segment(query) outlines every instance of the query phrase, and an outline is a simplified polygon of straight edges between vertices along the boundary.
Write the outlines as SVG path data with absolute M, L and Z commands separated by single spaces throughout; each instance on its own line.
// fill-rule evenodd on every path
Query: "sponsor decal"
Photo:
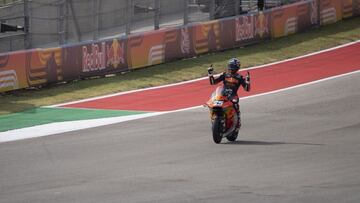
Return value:
M 193 39 L 195 42 L 195 53 L 198 54 L 209 52 L 209 50 L 218 50 L 221 48 L 220 35 L 220 26 L 219 21 L 213 21 L 211 22 L 205 23 L 198 25 L 194 28 L 195 30 L 195 34 Z
M 240 17 L 235 19 L 235 27 L 236 41 L 240 41 L 247 40 L 255 38 L 253 37 L 255 36 L 253 27 L 254 23 L 254 17 L 252 16 L 242 16 Z
M 297 21 L 298 21 L 297 17 L 290 17 L 292 18 L 288 18 L 286 22 L 285 29 L 285 35 L 292 34 L 296 32 L 297 28 Z
M 356 3 L 351 1 L 353 0 L 343 0 L 342 3 L 342 8 L 343 6 L 342 10 L 343 18 L 347 18 L 353 16 L 353 4 L 354 4 Z
M 82 59 L 83 57 L 82 64 L 82 71 L 85 72 L 97 71 L 102 70 L 106 68 L 106 55 L 105 42 L 102 42 L 100 46 L 97 44 L 92 44 L 90 49 L 89 50 L 87 46 L 82 46 Z
M 15 70 L 8 70 L 4 71 L 0 71 L 0 90 L 2 89 L 6 89 L 10 90 L 13 89 L 17 89 L 19 88 L 18 79 L 17 75 Z
M 46 65 L 48 63 L 49 59 L 53 58 L 58 66 L 62 64 L 62 55 L 61 48 L 49 48 L 51 49 L 47 49 L 41 50 L 43 49 L 38 50 L 38 54 L 39 60 L 41 64 L 42 65 Z
M 0 68 L 3 67 L 5 67 L 7 64 L 9 60 L 9 55 L 4 55 L 0 56 Z
M 26 67 L 27 75 L 26 73 L 28 83 L 30 86 L 34 86 L 63 80 L 62 61 L 62 52 L 61 48 L 52 48 L 48 49 L 37 49 L 33 51 L 26 53 Z
M 167 31 L 165 32 L 165 36 L 164 40 L 165 44 L 172 43 L 176 43 L 178 36 L 177 29 L 172 29 L 174 30 Z M 181 32 L 181 29 L 180 30 Z
M 181 50 L 182 54 L 190 54 L 190 48 L 191 46 L 190 41 L 190 37 L 188 28 L 181 28 Z
M 164 56 L 164 45 L 158 45 L 151 47 L 151 48 L 149 52 L 148 59 L 149 66 L 150 65 L 155 64 L 163 62 Z
M 311 2 L 311 24 L 317 24 L 318 22 L 318 9 L 317 0 L 316 2 L 315 0 Z
M 322 24 L 324 24 L 333 23 L 337 21 L 336 10 L 334 7 L 330 7 L 330 8 L 325 9 L 321 11 L 321 20 Z
M 354 9 L 357 11 L 357 15 L 360 15 L 360 0 L 358 0 L 354 2 L 355 7 L 356 5 L 358 6 Z
M 115 69 L 119 67 L 120 64 L 125 64 L 125 59 L 124 55 L 125 51 L 124 43 L 118 43 L 120 42 L 116 39 L 114 39 L 111 45 L 112 46 L 107 45 L 107 60 L 106 65 L 109 67 L 115 68 Z
M 255 27 L 255 33 L 259 35 L 261 39 L 264 35 L 265 35 L 269 34 L 268 23 L 269 23 L 267 18 L 266 17 L 263 12 L 260 12 L 258 17 L 256 18 Z

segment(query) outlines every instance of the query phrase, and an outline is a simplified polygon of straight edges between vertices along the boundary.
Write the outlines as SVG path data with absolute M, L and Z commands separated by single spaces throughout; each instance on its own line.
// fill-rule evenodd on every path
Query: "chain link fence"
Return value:
M 4 6 L 15 2 L 18 0 L 0 0 L 0 6 Z
M 41 47 L 52 47 L 67 44 L 107 38 L 126 35 L 134 33 L 171 27 L 184 25 L 190 23 L 206 21 L 213 19 L 217 19 L 256 11 L 298 0 L 0 0 L 0 22 L 23 26 L 25 27 L 25 32 L 0 33 L 0 52 Z

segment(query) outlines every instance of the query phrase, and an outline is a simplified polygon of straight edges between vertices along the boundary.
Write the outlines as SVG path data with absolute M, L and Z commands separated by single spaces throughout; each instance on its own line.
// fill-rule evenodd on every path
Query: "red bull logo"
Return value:
M 124 43 L 118 43 L 120 42 L 116 39 L 114 39 L 110 47 L 108 44 L 107 49 L 107 66 L 115 68 L 118 68 L 120 64 L 125 64 L 125 60 L 124 53 L 125 52 Z
M 190 45 L 191 47 L 190 40 L 189 32 L 188 28 L 182 28 L 181 31 L 181 50 L 183 54 L 189 54 L 190 52 Z
M 83 46 L 82 50 L 83 52 L 82 71 L 84 72 L 88 72 L 102 70 L 106 68 L 106 59 L 105 46 L 105 42 L 102 42 L 100 48 L 98 44 L 93 44 L 92 43 L 91 48 L 89 51 L 87 46 Z
M 253 24 L 254 24 L 253 20 L 253 16 L 242 16 L 240 17 L 235 19 L 236 31 L 236 41 L 239 41 L 253 39 L 254 37 L 254 33 Z
M 317 24 L 318 22 L 318 8 L 317 1 L 312 1 L 311 4 L 311 23 L 313 24 Z
M 266 16 L 265 16 L 263 12 L 260 12 L 256 19 L 255 29 L 256 31 L 256 35 L 257 33 L 260 37 L 261 39 L 265 34 L 269 34 L 268 25 L 268 20 Z

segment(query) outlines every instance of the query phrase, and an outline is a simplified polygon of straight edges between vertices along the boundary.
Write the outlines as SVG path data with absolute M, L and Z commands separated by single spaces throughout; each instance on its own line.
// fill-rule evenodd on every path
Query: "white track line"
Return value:
M 0 134 L 0 143 L 13 141 L 26 139 L 40 137 L 57 134 L 86 129 L 90 128 L 103 126 L 128 121 L 159 115 L 165 114 L 161 112 L 159 113 L 149 113 L 142 115 L 133 115 L 117 117 L 106 118 L 96 119 L 83 120 L 73 121 L 59 122 L 41 125 L 19 129 L 2 132 Z
M 101 96 L 84 99 L 76 101 L 63 103 L 48 106 L 44 106 L 49 108 L 80 103 L 100 99 L 127 94 L 144 91 L 163 88 L 175 86 L 177 86 L 190 83 L 203 80 L 208 79 L 208 77 L 203 77 L 196 79 L 182 82 L 166 85 L 154 87 L 140 89 L 123 92 L 117 93 Z M 241 69 L 241 71 L 251 70 L 256 69 L 263 68 L 278 64 L 303 58 L 308 57 L 326 52 L 332 51 L 338 49 L 355 44 L 360 42 L 360 40 L 358 40 L 353 42 L 334 47 L 316 52 L 297 57 L 284 60 L 271 63 L 258 66 L 256 66 L 244 69 Z

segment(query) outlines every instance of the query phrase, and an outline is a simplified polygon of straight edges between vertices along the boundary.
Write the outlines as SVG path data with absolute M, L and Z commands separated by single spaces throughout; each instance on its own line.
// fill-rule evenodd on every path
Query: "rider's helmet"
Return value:
M 229 60 L 228 63 L 228 68 L 229 72 L 233 73 L 233 74 L 237 72 L 240 68 L 241 64 L 239 59 L 235 58 L 233 58 Z

